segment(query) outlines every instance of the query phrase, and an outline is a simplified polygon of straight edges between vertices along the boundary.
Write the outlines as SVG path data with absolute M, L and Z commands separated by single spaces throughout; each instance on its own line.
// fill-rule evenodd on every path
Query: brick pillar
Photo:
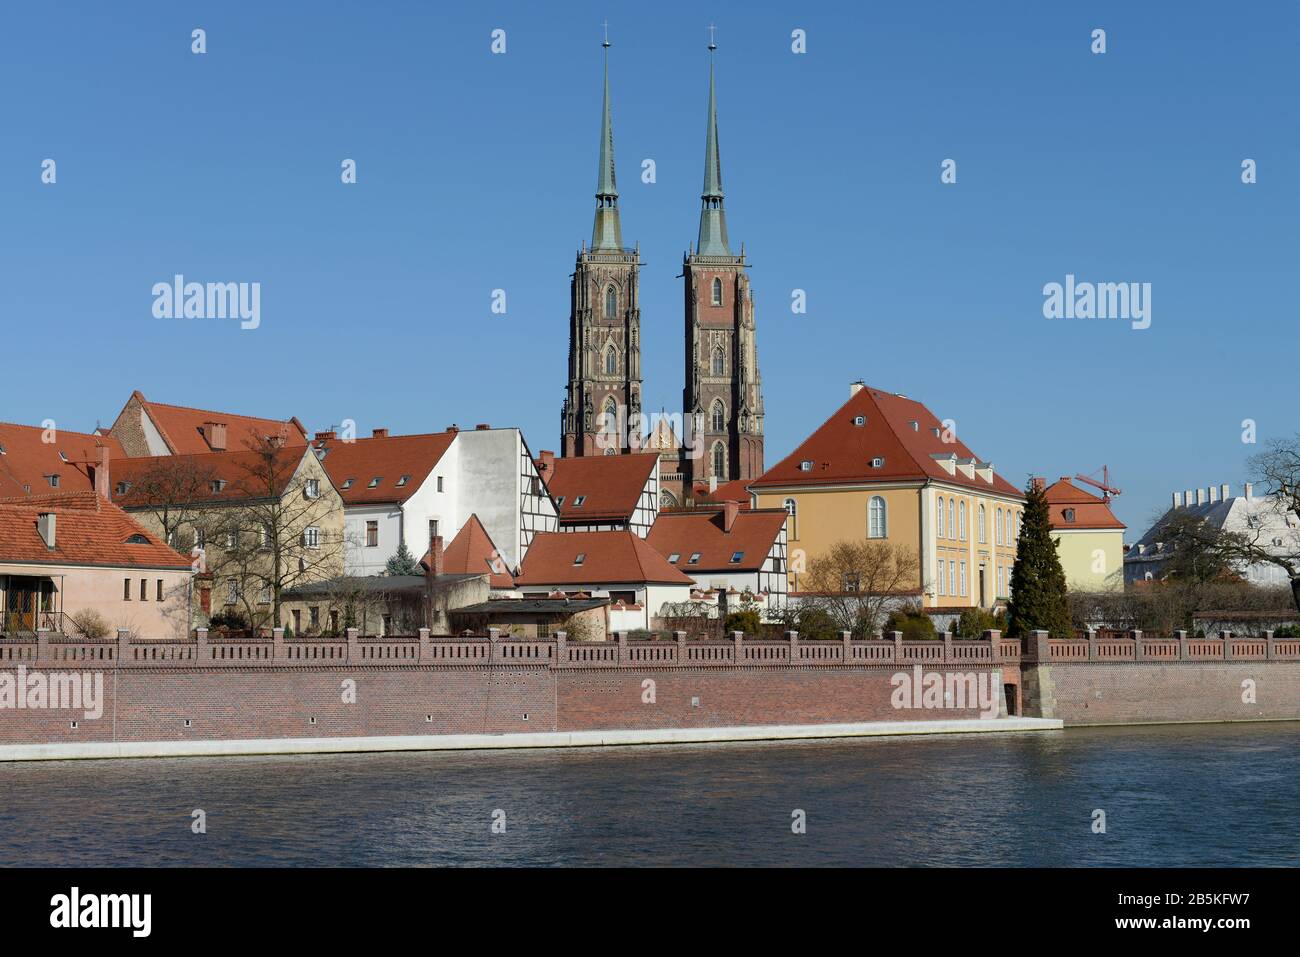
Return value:
M 785 635 L 788 640 L 790 645 L 789 652 L 789 661 L 792 663 L 798 661 L 799 650 L 799 634 L 797 630 L 790 630 L 785 632 Z
M 628 661 L 628 636 L 625 630 L 615 631 L 615 637 L 617 660 L 620 665 Z
M 553 664 L 562 664 L 567 663 L 567 631 L 561 630 L 555 632 L 555 659 Z
M 1220 636 L 1223 642 L 1223 660 L 1228 661 L 1233 660 L 1232 639 L 1232 633 L 1229 631 L 1221 631 Z
M 683 631 L 674 631 L 673 635 L 676 644 L 677 662 L 683 665 L 687 660 L 686 646 L 687 632 Z
M 359 639 L 359 630 L 353 626 L 346 629 L 347 657 L 348 662 L 354 664 L 360 663 L 361 659 L 361 649 Z
M 903 662 L 903 633 L 897 630 L 890 632 L 890 639 L 893 643 L 894 662 L 899 663 Z
M 489 662 L 498 663 L 503 660 L 503 649 L 501 643 L 501 632 L 499 628 L 492 627 L 488 628 L 489 652 Z
M 1273 660 L 1275 656 L 1275 645 L 1274 630 L 1270 629 L 1265 631 L 1266 647 L 1266 660 Z
M 840 633 L 842 648 L 841 657 L 841 661 L 844 665 L 850 663 L 852 659 L 852 631 L 841 631 Z
M 1145 652 L 1143 634 L 1141 630 L 1134 630 L 1130 633 L 1134 641 L 1134 661 L 1145 661 Z
M 1178 659 L 1181 661 L 1188 660 L 1188 650 L 1187 646 L 1188 640 L 1188 632 L 1185 630 L 1178 630 L 1174 632 L 1178 645 Z
M 1045 630 L 1034 630 L 1030 632 L 1030 639 L 1029 644 L 1032 649 L 1035 660 L 1046 663 L 1050 660 L 1050 654 L 1049 633 Z
M 282 627 L 275 627 L 272 629 L 273 647 L 273 652 L 272 656 L 273 660 L 281 660 L 286 657 L 286 653 L 284 635 L 285 629 Z
M 743 639 L 745 634 L 741 631 L 733 631 L 731 634 L 733 645 L 733 663 L 740 664 L 744 661 Z
M 1095 629 L 1089 628 L 1087 631 L 1088 653 L 1088 660 L 1093 661 L 1097 660 L 1098 656 L 1097 635 Z
M 200 662 L 210 660 L 210 654 L 208 638 L 209 633 L 209 629 L 205 628 L 196 628 L 196 657 Z M 125 645 L 119 640 L 119 656 L 125 653 Z
M 953 661 L 953 635 L 951 631 L 945 631 L 942 638 L 943 644 L 943 661 L 946 663 Z
M 36 661 L 43 662 L 49 660 L 51 652 L 49 641 L 49 632 L 39 627 L 36 632 L 37 646 Z M 121 635 L 123 630 L 119 629 L 119 642 L 122 640 Z
M 990 641 L 990 660 L 994 662 L 1002 662 L 1000 646 L 1001 638 L 1001 630 L 987 630 L 983 632 L 984 639 Z
M 429 627 L 422 627 L 418 629 L 418 634 L 419 640 L 422 645 L 429 642 L 431 631 Z

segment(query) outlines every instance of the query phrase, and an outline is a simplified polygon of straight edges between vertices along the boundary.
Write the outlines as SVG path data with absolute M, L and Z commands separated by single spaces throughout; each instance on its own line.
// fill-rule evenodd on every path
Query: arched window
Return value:
M 616 348 L 611 343 L 608 347 L 605 353 L 605 360 L 604 365 L 606 375 L 612 375 L 617 374 L 618 368 L 618 360 Z
M 959 532 L 958 536 L 960 540 L 965 541 L 967 536 L 966 523 L 966 503 L 963 501 L 959 503 L 958 516 L 959 521 L 958 526 Z
M 726 374 L 726 361 L 724 352 L 720 346 L 713 350 L 712 357 L 712 373 L 716 376 L 722 376 Z
M 956 538 L 957 534 L 957 528 L 955 520 L 955 500 L 950 499 L 948 503 L 948 533 L 950 538 Z
M 665 489 L 661 489 L 660 494 L 660 504 L 661 508 L 674 508 L 677 504 L 677 500 L 669 490 Z
M 610 285 L 605 292 L 604 311 L 605 317 L 611 319 L 616 317 L 617 313 L 617 295 L 614 287 Z
M 1000 545 L 1003 544 L 1003 533 L 1004 529 L 1003 522 L 1003 512 L 1001 508 L 998 508 L 995 513 L 995 534 L 996 544 Z
M 986 543 L 986 512 L 984 504 L 978 505 L 977 522 L 978 543 Z
M 601 431 L 610 434 L 617 432 L 617 403 L 612 396 L 606 399 L 602 407 L 602 413 L 600 427 Z
M 1005 544 L 1010 545 L 1014 544 L 1013 523 L 1013 511 L 1009 508 L 1006 513 Z
M 726 431 L 726 417 L 725 408 L 721 400 L 715 400 L 711 408 L 711 426 L 713 431 L 718 432 Z
M 789 517 L 787 523 L 787 531 L 789 539 L 797 539 L 797 504 L 795 498 L 786 498 L 784 501 L 784 507 Z
M 887 538 L 887 521 L 886 504 L 884 498 L 880 496 L 871 496 L 868 507 L 868 538 Z
M 945 505 L 943 497 L 939 497 L 937 501 L 937 537 L 942 538 L 946 537 L 945 530 Z
M 725 475 L 725 448 L 722 442 L 716 442 L 713 448 L 713 474 L 722 480 Z
M 722 280 L 718 277 L 714 277 L 712 284 L 712 305 L 719 306 L 723 304 L 723 289 Z

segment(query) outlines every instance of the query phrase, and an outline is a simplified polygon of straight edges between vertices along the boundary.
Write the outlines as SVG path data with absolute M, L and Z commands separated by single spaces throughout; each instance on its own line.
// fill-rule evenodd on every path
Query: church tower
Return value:
M 612 454 L 635 451 L 640 433 L 641 399 L 639 277 L 641 262 L 638 249 L 623 248 L 616 181 L 608 71 L 609 39 L 605 39 L 604 89 L 595 216 L 590 247 L 580 247 L 571 279 L 571 305 L 568 385 L 562 411 L 562 455 L 569 456 Z
M 757 478 L 763 471 L 763 404 L 756 346 L 754 309 L 743 246 L 739 256 L 732 254 L 727 233 L 720 162 L 713 56 L 716 44 L 711 41 L 705 168 L 698 242 L 684 257 L 686 356 L 684 410 L 692 419 L 691 445 L 703 453 L 684 462 L 689 483 Z

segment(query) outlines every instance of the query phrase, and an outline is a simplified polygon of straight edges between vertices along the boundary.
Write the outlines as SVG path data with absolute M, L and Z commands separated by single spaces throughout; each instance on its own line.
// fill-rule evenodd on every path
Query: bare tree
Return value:
M 132 475 L 129 486 L 118 501 L 123 507 L 153 518 L 166 542 L 179 551 L 188 552 L 202 537 L 199 531 L 205 524 L 208 515 L 204 505 L 212 499 L 211 487 L 215 477 L 211 465 L 192 456 L 156 456 Z M 131 508 L 137 501 L 141 507 Z
M 918 572 L 918 558 L 913 549 L 885 541 L 845 540 L 836 543 L 824 553 L 811 561 L 804 588 L 810 594 L 801 599 L 801 604 L 820 608 L 829 614 L 838 628 L 872 635 L 882 624 L 889 606 L 897 602 L 904 593 L 914 588 Z

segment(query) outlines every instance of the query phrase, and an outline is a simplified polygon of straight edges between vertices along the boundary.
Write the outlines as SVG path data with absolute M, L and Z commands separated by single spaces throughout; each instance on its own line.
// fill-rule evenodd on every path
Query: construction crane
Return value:
M 1112 496 L 1118 496 L 1122 494 L 1120 489 L 1112 486 L 1110 482 L 1108 466 L 1104 465 L 1100 468 L 1104 476 L 1100 482 L 1089 476 L 1082 474 L 1075 474 L 1075 479 L 1100 490 L 1103 494 L 1103 503 L 1109 503 Z

